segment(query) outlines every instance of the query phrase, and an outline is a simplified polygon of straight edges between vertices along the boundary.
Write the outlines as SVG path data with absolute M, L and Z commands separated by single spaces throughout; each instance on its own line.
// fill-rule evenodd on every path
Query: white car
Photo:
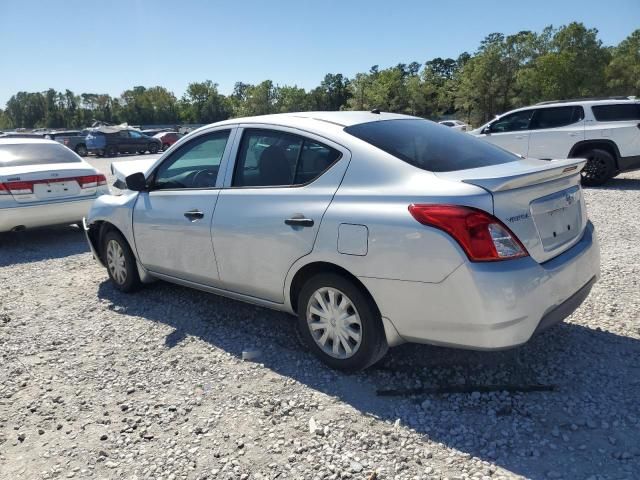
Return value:
M 41 139 L 10 138 L 0 140 L 0 232 L 19 231 L 28 228 L 79 222 L 87 213 L 92 203 L 98 196 L 109 192 L 105 176 L 64 145 L 54 141 Z
M 572 101 L 546 102 L 508 112 L 469 133 L 517 154 L 527 157 L 548 160 L 562 158 L 586 158 L 588 162 L 582 173 L 582 183 L 591 186 L 603 184 L 611 178 L 622 172 L 640 169 L 640 102 L 632 97 L 615 97 L 607 99 L 588 99 Z
M 466 131 L 470 129 L 470 126 L 467 124 L 458 120 L 444 120 L 437 123 L 451 128 L 454 130 L 462 131 Z

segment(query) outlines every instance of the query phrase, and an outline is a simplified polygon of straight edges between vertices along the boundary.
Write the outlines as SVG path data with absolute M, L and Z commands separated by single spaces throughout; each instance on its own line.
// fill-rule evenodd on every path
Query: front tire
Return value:
M 587 163 L 581 173 L 582 184 L 586 186 L 598 186 L 602 185 L 612 178 L 615 174 L 615 159 L 610 153 L 605 150 L 598 149 L 594 149 L 584 153 L 584 157 L 587 159 Z
M 88 155 L 88 152 L 86 146 L 81 144 L 81 145 L 76 146 L 75 152 L 79 155 L 79 156 L 84 157 Z
M 110 230 L 104 236 L 102 244 L 103 246 L 103 259 L 107 269 L 109 277 L 118 290 L 128 293 L 132 292 L 140 288 L 141 284 L 134 255 L 124 237 L 117 230 Z
M 349 371 L 362 370 L 372 365 L 382 358 L 388 349 L 380 314 L 374 302 L 362 288 L 340 275 L 327 273 L 314 276 L 305 283 L 300 293 L 298 301 L 298 331 L 302 340 L 315 355 L 332 368 Z
M 157 144 L 155 143 L 151 143 L 148 148 L 148 149 L 151 154 L 155 154 L 158 152 L 159 148 Z

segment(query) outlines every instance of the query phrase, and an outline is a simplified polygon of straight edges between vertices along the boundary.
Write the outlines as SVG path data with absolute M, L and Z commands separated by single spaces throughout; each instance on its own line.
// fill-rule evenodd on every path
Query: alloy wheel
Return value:
M 315 291 L 308 301 L 306 312 L 307 324 L 312 337 L 319 348 L 325 353 L 333 358 L 342 359 L 351 358 L 358 350 L 362 342 L 362 322 L 353 302 L 340 290 L 330 287 L 322 287 Z
M 107 266 L 113 278 L 118 284 L 123 285 L 125 282 L 127 277 L 126 262 L 123 249 L 117 241 L 112 239 L 108 242 L 106 251 L 107 255 Z

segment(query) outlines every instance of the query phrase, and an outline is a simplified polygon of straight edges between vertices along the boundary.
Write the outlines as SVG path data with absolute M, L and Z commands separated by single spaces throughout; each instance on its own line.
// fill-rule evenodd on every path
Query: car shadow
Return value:
M 362 373 L 346 374 L 328 369 L 301 346 L 296 338 L 292 316 L 213 295 L 161 282 L 148 286 L 136 295 L 122 294 L 106 281 L 99 285 L 98 297 L 109 301 L 116 312 L 161 323 L 174 329 L 158 345 L 158 349 L 173 348 L 188 337 L 198 338 L 239 358 L 246 348 L 261 350 L 259 362 L 273 371 L 342 401 L 390 429 L 395 421 L 434 441 L 475 458 L 492 462 L 514 473 L 530 478 L 584 478 L 597 474 L 610 478 L 632 478 L 631 472 L 640 468 L 640 407 L 640 340 L 571 323 L 563 323 L 516 349 L 498 352 L 475 352 L 423 345 L 403 345 L 392 349 L 380 363 Z M 496 385 L 514 386 L 524 391 L 519 393 L 496 392 L 472 393 L 474 388 L 481 389 Z M 525 392 L 530 386 L 549 386 L 553 391 Z M 468 393 L 442 393 L 462 387 L 468 386 Z M 199 380 L 206 390 L 208 378 Z
M 614 178 L 610 180 L 604 185 L 597 187 L 589 187 L 596 190 L 620 190 L 633 191 L 640 190 L 640 179 L 636 178 Z
M 69 225 L 25 230 L 21 232 L 12 232 L 0 233 L 0 267 L 16 264 L 28 263 L 57 258 L 62 258 L 90 251 L 81 227 L 73 225 Z

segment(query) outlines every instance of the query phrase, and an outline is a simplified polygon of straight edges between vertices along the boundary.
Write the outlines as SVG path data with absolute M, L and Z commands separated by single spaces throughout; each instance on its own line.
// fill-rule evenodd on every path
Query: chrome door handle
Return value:
M 184 216 L 192 222 L 203 218 L 204 217 L 204 213 L 198 210 L 194 209 L 195 210 L 191 210 L 184 213 Z
M 314 221 L 315 220 L 302 217 L 294 217 L 287 219 L 283 222 L 287 225 L 293 226 L 310 227 L 314 225 Z

